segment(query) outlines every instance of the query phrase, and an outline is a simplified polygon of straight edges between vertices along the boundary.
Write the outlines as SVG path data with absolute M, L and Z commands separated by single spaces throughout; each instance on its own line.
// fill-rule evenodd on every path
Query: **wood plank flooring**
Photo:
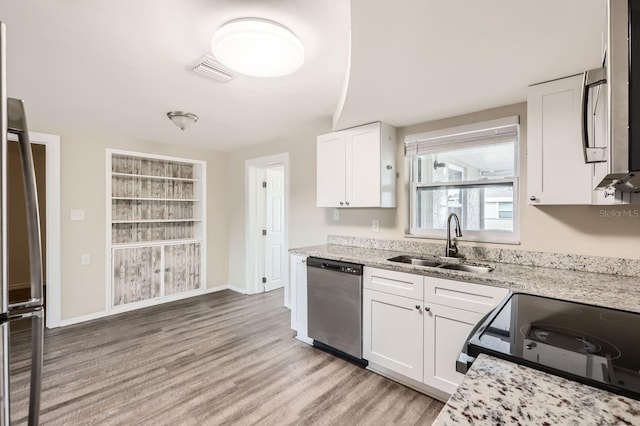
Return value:
M 250 296 L 224 291 L 123 314 L 78 325 L 46 331 L 41 416 L 42 425 L 252 425 L 318 424 L 323 425 L 398 425 L 431 424 L 444 404 L 424 395 L 295 340 L 290 325 L 289 311 L 282 306 L 282 289 L 269 293 Z M 12 418 L 14 424 L 26 424 L 28 373 L 28 332 L 20 332 L 12 334 Z

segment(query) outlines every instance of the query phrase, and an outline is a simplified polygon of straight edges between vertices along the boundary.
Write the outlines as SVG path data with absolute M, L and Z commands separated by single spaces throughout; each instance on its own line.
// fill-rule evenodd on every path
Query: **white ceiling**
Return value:
M 285 138 L 291 135 L 308 133 L 308 126 L 323 122 L 330 128 L 330 119 L 341 91 L 348 62 L 349 0 L 57 0 L 0 0 L 0 20 L 6 23 L 8 37 L 8 95 L 25 99 L 31 130 L 62 133 L 71 129 L 84 133 L 116 134 L 128 138 L 197 145 L 223 150 Z M 209 80 L 188 70 L 187 66 L 209 52 L 211 38 L 216 29 L 229 20 L 253 16 L 274 20 L 290 28 L 304 43 L 307 60 L 300 70 L 290 76 L 268 79 L 243 76 L 224 84 Z M 183 132 L 173 125 L 165 115 L 170 110 L 183 110 L 200 115 L 197 124 Z
M 348 0 L 19 0 L 0 0 L 0 19 L 8 25 L 8 95 L 26 99 L 31 129 L 61 134 L 71 129 L 84 133 L 118 134 L 128 138 L 197 145 L 222 151 L 308 133 L 309 128 L 330 127 L 330 117 L 336 110 L 347 74 L 350 24 L 352 28 L 351 64 L 345 101 L 333 118 L 338 129 L 378 120 L 400 127 L 526 100 L 526 86 L 598 66 L 601 59 L 601 32 L 604 25 L 605 0 L 351 0 L 351 13 Z M 306 62 L 296 74 L 274 79 L 240 77 L 224 85 L 189 72 L 187 66 L 209 51 L 211 35 L 221 25 L 229 20 L 250 15 L 279 21 L 299 36 L 306 48 Z M 178 130 L 164 115 L 171 110 L 185 110 L 200 115 L 200 121 L 185 132 Z
M 351 68 L 346 99 L 342 112 L 334 117 L 335 128 L 345 128 L 379 119 L 395 126 L 405 126 L 524 101 L 528 85 L 582 72 L 587 69 L 597 67 L 601 61 L 601 34 L 605 24 L 606 0 L 434 0 L 351 0 L 352 28 Z

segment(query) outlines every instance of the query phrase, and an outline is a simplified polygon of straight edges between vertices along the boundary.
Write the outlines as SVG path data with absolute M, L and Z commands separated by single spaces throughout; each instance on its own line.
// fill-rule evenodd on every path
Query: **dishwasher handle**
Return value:
M 329 259 L 320 258 L 312 257 L 307 257 L 307 268 L 317 268 L 326 270 L 333 271 L 340 273 L 345 273 L 355 275 L 363 275 L 363 265 Z

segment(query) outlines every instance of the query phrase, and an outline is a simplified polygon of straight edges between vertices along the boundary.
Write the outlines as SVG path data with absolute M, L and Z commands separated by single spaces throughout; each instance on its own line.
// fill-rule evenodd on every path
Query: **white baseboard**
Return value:
M 135 306 L 130 309 L 121 309 L 109 311 L 103 311 L 62 320 L 58 323 L 47 327 L 52 328 L 63 327 L 97 319 L 130 311 L 143 308 L 139 306 L 135 308 Z M 223 286 L 210 287 L 197 294 L 192 294 L 186 297 L 177 300 L 183 300 L 191 297 L 195 297 L 228 289 L 242 294 L 246 294 L 244 289 L 235 286 L 227 285 L 221 285 Z M 161 304 L 170 302 L 176 300 L 167 300 L 148 306 L 156 306 Z
M 246 289 L 232 285 L 228 285 L 226 288 L 235 292 L 242 294 L 247 294 L 247 293 Z

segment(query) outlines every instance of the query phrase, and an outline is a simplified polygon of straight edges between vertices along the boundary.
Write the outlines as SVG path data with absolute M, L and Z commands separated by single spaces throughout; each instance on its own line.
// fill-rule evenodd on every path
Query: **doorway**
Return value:
M 60 137 L 56 135 L 29 132 L 36 169 L 36 178 L 40 208 L 41 229 L 43 233 L 42 243 L 45 290 L 44 298 L 46 303 L 45 313 L 46 327 L 51 328 L 60 326 L 61 319 L 60 256 L 61 245 L 60 228 Z M 20 206 L 24 210 L 24 200 L 21 167 L 7 163 L 7 186 L 14 185 L 14 190 L 7 188 L 8 222 L 9 233 L 13 233 L 14 226 L 26 230 L 26 224 L 18 226 L 20 219 Z M 25 299 L 25 293 L 29 293 L 28 284 L 30 275 L 23 272 L 24 265 L 28 263 L 28 255 L 21 255 L 18 247 L 14 253 L 9 249 L 9 291 L 11 300 Z M 15 135 L 9 134 L 7 161 L 14 163 L 12 152 L 18 148 Z M 19 232 L 14 235 L 8 235 L 7 246 L 13 243 L 26 245 Z M 15 268 L 11 264 L 16 260 Z M 18 209 L 11 213 L 14 208 Z M 14 225 L 17 219 L 18 224 Z
M 246 193 L 247 197 L 246 245 L 247 261 L 246 276 L 247 294 L 253 294 L 273 290 L 284 287 L 284 305 L 289 307 L 288 234 L 288 190 L 289 186 L 288 163 L 288 153 L 276 155 L 246 161 Z
M 8 280 L 9 304 L 31 299 L 30 285 L 29 254 L 26 212 L 21 161 L 18 142 L 9 140 L 7 146 L 7 226 Z M 40 223 L 42 248 L 43 281 L 46 290 L 47 277 L 46 272 L 46 213 L 46 146 L 37 144 L 31 144 L 31 148 L 36 179 L 38 204 L 40 209 Z

